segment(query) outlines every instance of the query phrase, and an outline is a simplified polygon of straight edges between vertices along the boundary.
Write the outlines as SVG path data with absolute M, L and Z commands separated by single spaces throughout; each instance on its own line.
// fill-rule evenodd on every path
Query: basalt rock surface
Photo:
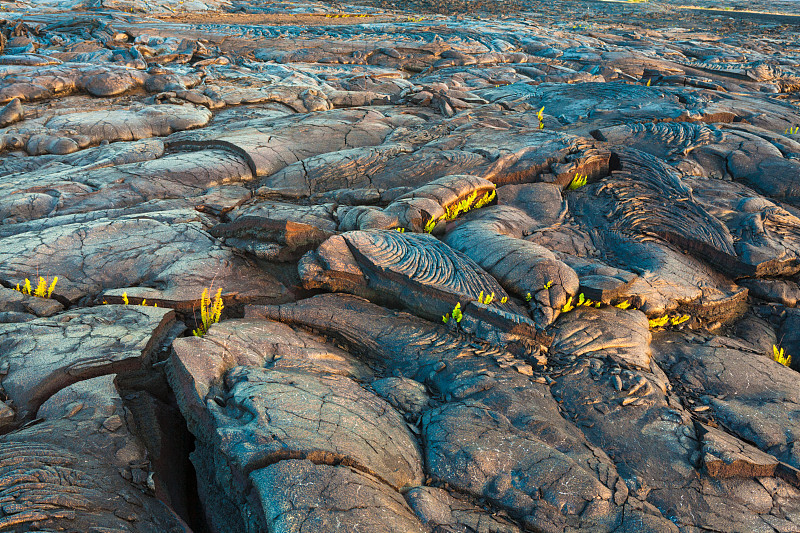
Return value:
M 800 13 L 790 0 L 684 5 L 677 0 L 640 2 L 411 0 L 397 6 L 386 0 L 267 2 L 260 0 L 14 0 L 0 8 L 0 532 L 56 531 L 178 533 L 375 531 L 424 533 L 697 532 L 787 533 L 800 530 L 800 99 L 800 57 L 796 50 Z

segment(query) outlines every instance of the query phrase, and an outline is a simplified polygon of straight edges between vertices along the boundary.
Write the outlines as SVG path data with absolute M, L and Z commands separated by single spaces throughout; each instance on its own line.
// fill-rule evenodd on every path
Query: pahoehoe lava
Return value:
M 13 0 L 0 2 L 0 532 L 256 533 L 397 532 L 434 533 L 754 533 L 800 532 L 800 67 L 800 13 L 792 0 L 683 3 L 679 0 L 347 0 Z

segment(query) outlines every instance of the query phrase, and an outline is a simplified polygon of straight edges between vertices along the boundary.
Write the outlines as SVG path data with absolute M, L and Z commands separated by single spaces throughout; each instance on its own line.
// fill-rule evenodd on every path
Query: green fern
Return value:
M 784 347 L 779 349 L 776 345 L 773 345 L 773 360 L 783 365 L 788 367 L 791 363 L 791 355 L 785 353 Z
M 222 289 L 219 288 L 212 303 L 210 298 L 208 289 L 204 289 L 201 298 L 200 310 L 201 312 L 201 323 L 197 329 L 193 330 L 193 335 L 200 337 L 204 336 L 208 331 L 211 325 L 217 323 L 221 317 L 221 313 L 224 308 L 222 297 L 221 298 Z
M 568 186 L 568 190 L 575 190 L 587 184 L 588 179 L 588 175 L 576 174 L 573 178 Z

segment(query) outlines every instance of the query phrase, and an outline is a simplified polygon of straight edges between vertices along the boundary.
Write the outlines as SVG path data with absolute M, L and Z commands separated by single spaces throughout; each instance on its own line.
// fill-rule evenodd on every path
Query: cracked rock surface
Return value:
M 800 57 L 796 49 L 800 12 L 791 0 L 715 2 L 484 1 L 376 0 L 269 2 L 262 0 L 13 0 L 0 5 L 0 532 L 199 532 L 629 533 L 800 532 L 800 87 Z

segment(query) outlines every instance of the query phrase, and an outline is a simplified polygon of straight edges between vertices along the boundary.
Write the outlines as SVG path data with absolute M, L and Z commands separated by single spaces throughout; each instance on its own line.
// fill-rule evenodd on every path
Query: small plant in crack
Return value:
M 451 313 L 442 316 L 443 323 L 447 324 L 452 319 L 458 324 L 462 320 L 463 316 L 461 309 L 461 305 L 459 301 L 454 307 Z
M 210 298 L 208 289 L 204 289 L 201 298 L 200 310 L 201 314 L 201 324 L 193 332 L 193 336 L 201 337 L 205 335 L 211 326 L 219 321 L 224 306 L 221 294 L 223 289 L 219 288 L 214 298 L 213 303 Z
M 51 298 L 55 287 L 58 280 L 58 276 L 54 276 L 52 282 L 48 284 L 46 279 L 40 276 L 36 288 L 33 289 L 30 281 L 27 277 L 22 287 L 17 283 L 15 290 L 23 294 L 35 296 L 43 298 Z
M 123 292 L 121 297 L 124 305 L 131 305 L 128 297 L 127 292 Z M 137 305 L 144 306 L 148 306 L 146 297 Z M 152 307 L 158 307 L 158 303 L 154 303 Z M 103 300 L 102 304 L 106 304 L 109 303 L 105 300 Z
M 483 207 L 493 201 L 496 197 L 496 191 L 492 190 L 485 194 L 480 198 L 478 198 L 478 191 L 475 191 L 465 198 L 449 206 L 445 210 L 445 214 L 437 218 L 432 218 L 427 221 L 424 230 L 427 233 L 431 233 L 438 223 L 443 220 L 448 221 L 454 220 L 460 215 L 469 211 Z
M 790 354 L 786 354 L 784 348 L 779 348 L 775 345 L 773 345 L 773 360 L 779 363 L 784 366 L 788 367 L 791 363 L 792 358 Z
M 567 188 L 569 190 L 575 190 L 587 184 L 588 179 L 588 175 L 584 174 L 585 175 L 576 174 L 571 181 Z
M 484 291 L 481 291 L 478 297 L 478 301 L 484 305 L 488 305 L 494 300 L 495 294 L 493 291 L 491 294 L 484 295 Z
M 649 326 L 651 329 L 664 327 L 668 325 L 676 326 L 688 321 L 692 317 L 686 314 L 670 316 L 669 314 L 664 314 L 666 315 L 649 320 Z

